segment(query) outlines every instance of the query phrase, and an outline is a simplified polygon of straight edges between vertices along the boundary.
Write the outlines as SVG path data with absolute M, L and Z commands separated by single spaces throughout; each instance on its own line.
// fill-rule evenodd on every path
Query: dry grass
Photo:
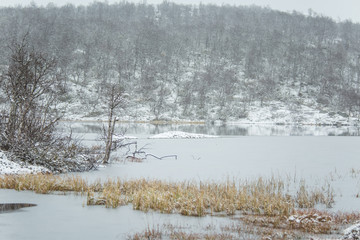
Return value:
M 290 231 L 293 233 L 297 231 L 302 232 L 314 234 L 331 234 L 340 230 L 340 228 L 348 224 L 354 223 L 360 219 L 360 213 L 344 213 L 340 212 L 336 213 L 332 213 L 325 211 L 321 211 L 314 209 L 306 209 L 302 210 L 296 209 L 292 216 L 286 217 L 281 217 L 277 216 L 273 217 L 268 217 L 252 215 L 240 217 L 241 221 L 246 223 L 249 225 L 255 226 L 266 229 L 279 230 L 283 232 L 286 231 L 288 236 Z
M 238 184 L 230 181 L 221 184 L 217 183 L 198 183 L 190 182 L 172 183 L 161 181 L 142 180 L 128 181 L 119 183 L 123 188 L 123 192 L 131 196 L 134 209 L 146 211 L 151 209 L 166 213 L 178 213 L 188 216 L 203 216 L 207 214 L 224 213 L 228 215 L 233 215 L 238 211 L 243 211 L 254 214 L 258 214 L 271 216 L 276 215 L 289 215 L 294 206 L 294 201 L 288 196 L 282 192 L 282 181 L 272 179 L 267 181 L 260 178 L 256 181 L 250 182 L 243 182 Z
M 143 240 L 147 239 L 159 239 L 182 240 L 233 240 L 244 239 L 248 240 L 255 239 L 268 240 L 283 239 L 304 239 L 305 234 L 295 235 L 288 231 L 279 231 L 267 228 L 259 228 L 233 222 L 223 226 L 219 229 L 211 228 L 204 227 L 193 232 L 188 228 L 183 230 L 183 227 L 169 224 L 162 226 L 159 232 L 159 227 L 151 229 L 149 228 L 142 232 L 136 233 L 127 238 L 131 240 L 139 239 Z M 157 236 L 157 238 L 152 237 Z
M 334 199 L 335 195 L 334 192 L 329 183 L 327 183 L 323 186 L 320 188 L 309 190 L 306 186 L 305 181 L 301 181 L 300 184 L 299 188 L 297 192 L 296 201 L 298 207 L 301 208 L 314 208 L 315 205 L 321 203 L 319 204 L 324 204 L 326 207 L 331 208 L 334 203 Z
M 173 240 L 197 240 L 201 239 L 206 240 L 234 240 L 238 238 L 236 238 L 230 234 L 224 233 L 207 233 L 203 234 L 197 233 L 188 233 L 180 231 L 175 231 L 170 234 L 169 238 Z
M 155 240 L 165 239 L 176 240 L 200 240 L 198 239 L 207 240 L 232 240 L 239 239 L 239 237 L 233 234 L 229 231 L 224 231 L 216 232 L 212 227 L 205 227 L 203 233 L 192 233 L 188 231 L 184 231 L 181 227 L 170 224 L 165 224 L 160 227 L 158 226 L 150 228 L 149 225 L 146 230 L 142 231 L 143 232 L 136 233 L 127 237 L 128 240 L 146 240 L 150 239 Z
M 27 175 L 6 175 L 0 177 L 0 188 L 5 189 L 14 189 L 20 191 L 25 190 L 29 190 L 33 191 L 37 193 L 46 194 L 57 191 L 66 192 L 70 192 L 83 193 L 89 190 L 89 186 L 87 181 L 77 176 L 73 176 L 61 177 L 57 175 L 45 174 L 31 174 Z
M 46 194 L 54 192 L 72 192 L 87 195 L 87 205 L 103 205 L 110 208 L 115 208 L 123 205 L 132 204 L 134 209 L 144 211 L 154 210 L 164 213 L 176 213 L 187 216 L 222 215 L 234 215 L 241 216 L 240 220 L 252 228 L 257 227 L 261 229 L 255 233 L 264 236 L 274 236 L 280 232 L 284 236 L 290 236 L 292 232 L 296 231 L 319 234 L 328 234 L 337 229 L 341 225 L 353 223 L 360 218 L 360 213 L 331 213 L 310 209 L 320 203 L 330 206 L 334 200 L 334 194 L 329 184 L 321 188 L 309 190 L 305 183 L 301 182 L 295 194 L 290 196 L 283 186 L 287 185 L 280 179 L 275 178 L 265 179 L 261 178 L 251 181 L 227 181 L 222 183 L 210 182 L 197 182 L 185 181 L 177 183 L 157 180 L 148 180 L 144 179 L 132 180 L 110 179 L 104 182 L 96 181 L 90 184 L 84 179 L 78 176 L 64 176 L 45 174 L 35 175 L 10 175 L 0 176 L 0 189 L 30 190 L 39 193 Z M 173 239 L 232 239 L 233 234 L 202 235 L 192 234 L 174 230 L 169 236 Z M 153 229 L 148 229 L 140 234 L 134 235 L 132 239 L 161 239 L 161 234 Z M 237 231 L 239 235 L 242 230 L 239 226 L 233 226 L 233 232 Z M 250 232 L 247 228 L 246 232 Z
M 131 240 L 159 240 L 163 239 L 180 240 L 200 240 L 198 239 L 205 240 L 234 240 L 238 238 L 236 238 L 230 234 L 222 233 L 207 233 L 203 234 L 199 233 L 188 233 L 181 231 L 174 231 L 168 234 L 164 234 L 164 233 L 155 229 L 148 229 L 143 232 L 134 234 L 126 239 Z
M 247 214 L 252 214 L 271 217 L 276 216 L 280 217 L 288 216 L 294 212 L 295 207 L 310 208 L 316 204 L 333 202 L 333 195 L 326 190 L 308 191 L 305 184 L 301 184 L 296 196 L 290 196 L 284 189 L 284 182 L 280 179 L 273 178 L 267 179 L 259 178 L 252 181 L 227 181 L 223 183 L 207 182 L 187 182 L 173 183 L 164 181 L 139 179 L 140 180 L 114 180 L 110 179 L 102 183 L 100 181 L 90 184 L 79 176 L 60 176 L 36 174 L 38 175 L 8 175 L 0 177 L 0 187 L 9 189 L 22 190 L 29 190 L 44 194 L 57 191 L 66 192 L 87 193 L 87 205 L 103 205 L 114 208 L 127 204 L 132 203 L 134 209 L 143 211 L 156 210 L 165 213 L 178 213 L 188 216 L 203 216 L 209 214 L 225 213 L 229 215 L 235 215 L 237 211 Z
M 133 162 L 140 163 L 144 162 L 144 158 L 140 158 L 132 156 L 127 156 L 125 160 L 125 161 L 129 162 Z
M 130 240 L 158 240 L 162 239 L 163 233 L 160 231 L 159 226 L 155 228 L 151 228 L 149 227 L 144 231 L 140 233 L 136 233 L 133 235 L 128 237 L 127 239 Z

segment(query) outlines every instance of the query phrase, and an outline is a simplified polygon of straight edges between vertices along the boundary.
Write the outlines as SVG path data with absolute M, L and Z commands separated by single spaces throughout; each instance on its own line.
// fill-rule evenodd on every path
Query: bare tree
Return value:
M 359 113 L 360 99 L 360 95 L 355 89 L 349 88 L 345 88 L 340 91 L 340 95 L 341 97 L 339 103 L 339 107 L 340 107 L 345 111 L 343 112 L 347 111 L 347 113 L 348 117 L 349 117 L 354 114 Z
M 108 112 L 108 119 L 107 123 L 108 123 L 107 129 L 104 129 L 105 135 L 105 152 L 103 160 L 104 165 L 105 164 L 109 162 L 110 156 L 112 150 L 113 138 L 115 128 L 115 124 L 117 120 L 116 114 L 116 110 L 117 110 L 122 107 L 124 107 L 125 100 L 125 96 L 123 88 L 115 84 L 109 84 L 106 89 L 105 93 Z
M 22 160 L 29 161 L 35 161 L 28 156 L 28 148 L 32 149 L 39 144 L 45 146 L 54 142 L 53 133 L 55 125 L 60 118 L 57 114 L 54 106 L 56 103 L 56 97 L 55 90 L 58 79 L 56 72 L 56 62 L 54 58 L 49 58 L 43 54 L 35 51 L 28 46 L 27 37 L 25 36 L 21 43 L 14 43 L 11 47 L 11 56 L 9 65 L 6 73 L 1 76 L 1 88 L 6 94 L 9 103 L 8 120 L 4 131 L 2 135 L 2 147 L 16 151 L 22 151 Z
M 0 130 L 0 149 L 8 151 L 12 160 L 24 162 L 44 166 L 54 172 L 81 171 L 88 170 L 92 168 L 96 165 L 95 158 L 86 153 L 87 149 L 80 146 L 72 139 L 71 135 L 66 137 L 56 133 L 56 125 L 60 119 L 56 106 L 59 89 L 57 84 L 61 79 L 57 73 L 56 60 L 30 48 L 26 35 L 20 43 L 14 43 L 11 47 L 11 55 L 6 72 L 1 75 L 1 83 L 0 88 L 6 94 L 9 110 L 2 113 L 2 122 Z

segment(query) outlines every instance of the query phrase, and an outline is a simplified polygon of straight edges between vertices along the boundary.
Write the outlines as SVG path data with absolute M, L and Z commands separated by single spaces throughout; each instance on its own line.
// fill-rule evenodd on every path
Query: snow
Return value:
M 291 88 L 284 86 L 282 90 L 282 96 L 287 99 L 268 101 L 261 104 L 260 101 L 255 101 L 245 107 L 243 105 L 242 97 L 236 95 L 237 101 L 229 103 L 226 110 L 220 111 L 220 107 L 211 103 L 205 111 L 205 118 L 200 120 L 194 107 L 187 115 L 183 115 L 183 109 L 181 105 L 176 105 L 174 102 L 177 97 L 174 91 L 170 96 L 167 96 L 165 102 L 170 106 L 161 113 L 160 120 L 172 122 L 200 122 L 198 121 L 213 122 L 222 119 L 221 121 L 242 123 L 243 124 L 275 124 L 298 125 L 355 125 L 359 124 L 359 119 L 354 116 L 347 117 L 341 109 L 336 110 L 319 104 L 313 96 L 302 97 L 297 104 L 293 103 L 294 99 L 298 99 L 298 92 Z M 79 80 L 74 79 L 68 82 L 68 91 L 65 95 L 61 97 L 61 101 L 57 107 L 62 112 L 64 120 L 99 121 L 106 121 L 107 115 L 105 104 L 103 100 L 103 96 L 99 98 L 99 93 L 97 89 L 98 79 L 94 78 L 90 78 L 85 85 Z M 150 122 L 156 120 L 156 117 L 152 111 L 148 103 L 139 98 L 130 99 L 129 106 L 124 110 L 120 110 L 118 116 L 120 121 L 141 122 Z M 190 81 L 189 76 L 185 76 L 183 81 Z M 174 86 L 166 86 L 170 88 Z M 244 112 L 241 114 L 236 112 Z
M 133 139 L 137 139 L 139 138 L 135 136 L 121 135 L 114 135 L 113 138 L 113 140 L 120 140 Z
M 315 213 L 316 214 L 307 214 L 299 216 L 297 215 L 291 215 L 287 220 L 291 223 L 303 224 L 310 223 L 317 223 L 330 222 L 332 221 L 331 217 L 325 216 L 319 216 L 319 215 Z
M 272 101 L 262 106 L 255 104 L 248 109 L 248 116 L 242 119 L 234 120 L 234 122 L 241 123 L 261 124 L 265 124 L 304 125 L 357 125 L 357 119 L 352 117 L 350 118 L 345 117 L 336 112 L 332 112 L 327 109 L 318 109 L 314 103 L 308 103 L 308 105 L 289 106 L 282 102 L 278 101 Z
M 50 172 L 50 170 L 46 168 L 40 166 L 30 165 L 23 166 L 19 164 L 12 161 L 8 160 L 4 152 L 0 151 L 0 175 L 5 174 L 28 174 L 43 173 Z
M 242 118 L 238 118 L 229 116 L 226 120 L 226 123 L 249 124 L 273 124 L 296 125 L 341 125 L 345 126 L 350 125 L 359 125 L 359 120 L 354 117 L 345 117 L 339 112 L 335 112 L 328 109 L 322 108 L 312 103 L 296 106 L 290 106 L 283 102 L 279 101 L 272 101 L 262 105 L 255 103 L 246 110 L 247 115 Z M 84 110 L 84 103 L 74 102 L 59 105 L 64 114 L 64 119 L 74 121 L 78 120 L 83 121 L 106 121 L 107 118 L 106 113 L 102 108 L 101 103 L 95 106 L 95 111 L 90 105 Z M 139 104 L 135 109 L 131 108 L 127 109 L 126 113 L 122 112 L 119 120 L 129 122 L 151 122 L 155 119 L 149 108 L 143 104 Z M 176 113 L 164 112 L 162 117 L 163 121 L 175 122 L 219 122 L 224 123 L 219 117 L 215 107 L 214 114 L 209 114 L 206 119 L 199 119 L 192 117 L 183 117 L 179 109 Z M 90 101 L 90 95 L 95 93 L 85 93 L 86 101 Z M 87 91 L 83 89 L 82 91 Z
M 245 106 L 241 95 L 235 95 L 235 101 L 228 103 L 226 109 L 221 111 L 219 106 L 212 104 L 209 100 L 209 106 L 204 110 L 205 114 L 204 118 L 200 118 L 196 112 L 196 108 L 193 106 L 188 114 L 184 115 L 183 110 L 183 106 L 177 104 L 175 99 L 178 97 L 175 92 L 165 98 L 165 102 L 169 107 L 165 108 L 158 120 L 168 122 L 210 122 L 221 121 L 245 124 L 274 124 L 297 125 L 359 125 L 359 120 L 355 115 L 348 118 L 341 108 L 337 110 L 319 104 L 313 96 L 309 96 L 298 99 L 298 92 L 292 88 L 283 86 L 281 95 L 287 99 L 267 101 L 262 104 L 258 101 L 254 101 Z M 107 115 L 106 105 L 102 96 L 98 89 L 99 79 L 95 78 L 90 78 L 85 82 L 74 77 L 70 77 L 71 80 L 67 83 L 67 93 L 59 97 L 60 102 L 57 106 L 58 110 L 63 114 L 63 120 L 98 121 L 107 121 Z M 121 121 L 138 122 L 151 122 L 157 119 L 148 103 L 137 97 L 132 99 L 130 96 L 126 110 L 120 110 L 117 115 Z M 187 72 L 189 76 L 185 75 L 182 80 L 191 82 L 191 72 Z M 6 103 L 0 103 L 0 107 L 6 108 Z M 294 102 L 295 98 L 299 100 L 296 104 Z M 171 88 L 175 86 L 168 85 L 167 88 Z M 82 51 L 78 49 L 77 52 Z
M 357 223 L 344 230 L 344 234 L 342 238 L 343 239 L 347 239 L 351 240 L 360 239 L 360 222 Z
M 151 139 L 193 139 L 210 138 L 215 138 L 218 136 L 210 135 L 200 134 L 190 133 L 179 131 L 168 131 L 170 132 L 166 132 L 149 137 Z

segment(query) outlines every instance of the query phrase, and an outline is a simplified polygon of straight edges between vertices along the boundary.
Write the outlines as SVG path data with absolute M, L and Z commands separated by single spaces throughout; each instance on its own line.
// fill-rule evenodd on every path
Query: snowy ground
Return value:
M 23 166 L 17 163 L 11 161 L 7 159 L 6 155 L 1 151 L 0 152 L 0 175 L 5 174 L 31 174 L 43 172 L 43 173 L 48 172 L 50 172 L 51 171 L 43 167 L 31 165 Z
M 260 101 L 255 101 L 242 108 L 242 103 L 232 103 L 225 106 L 228 110 L 222 113 L 217 105 L 209 105 L 205 110 L 205 117 L 201 119 L 197 118 L 196 111 L 193 109 L 188 116 L 183 116 L 183 111 L 181 106 L 177 106 L 176 110 L 172 109 L 166 109 L 160 114 L 159 119 L 170 122 L 206 122 L 223 121 L 235 123 L 268 124 L 280 124 L 313 125 L 356 125 L 360 122 L 356 116 L 348 117 L 344 110 L 336 111 L 323 106 L 310 97 L 302 99 L 301 103 L 295 104 L 290 101 L 271 101 L 261 104 Z M 103 100 L 94 89 L 96 89 L 96 80 L 92 79 L 86 87 L 74 82 L 69 82 L 69 92 L 60 98 L 60 102 L 57 106 L 58 110 L 63 114 L 63 119 L 73 121 L 77 120 L 84 121 L 103 121 L 107 120 L 107 110 Z M 117 114 L 120 120 L 134 122 L 148 122 L 156 119 L 147 102 L 141 101 L 137 99 L 132 99 L 126 109 L 121 109 Z M 6 109 L 5 103 L 0 104 L 0 109 Z M 241 114 L 237 114 L 238 110 L 245 111 Z M 294 96 L 298 93 L 292 93 Z
M 358 224 L 353 225 L 345 230 L 344 231 L 344 235 L 342 239 L 349 239 L 353 240 L 360 239 L 360 222 L 356 223 Z
M 355 117 L 348 117 L 346 113 L 332 110 L 317 103 L 312 97 L 302 99 L 300 104 L 289 103 L 292 101 L 272 101 L 266 102 L 262 105 L 259 101 L 255 101 L 247 106 L 244 110 L 246 114 L 239 116 L 235 113 L 237 110 L 236 103 L 232 103 L 227 106 L 228 112 L 225 117 L 219 110 L 217 106 L 210 106 L 205 110 L 207 113 L 204 119 L 197 119 L 195 112 L 191 112 L 188 116 L 183 116 L 181 106 L 178 106 L 176 111 L 170 110 L 165 110 L 160 114 L 159 118 L 163 120 L 176 122 L 177 121 L 203 121 L 210 122 L 222 119 L 228 122 L 244 123 L 289 124 L 312 125 L 358 125 L 359 119 Z M 99 120 L 103 121 L 107 119 L 107 113 L 106 108 L 101 98 L 99 99 L 96 92 L 95 79 L 85 87 L 73 82 L 69 82 L 69 92 L 61 100 L 57 107 L 64 115 L 64 119 L 68 120 L 95 121 Z M 143 121 L 147 122 L 152 121 L 156 118 L 150 108 L 148 103 L 135 99 L 130 102 L 128 107 L 118 112 L 119 119 L 123 121 Z M 298 92 L 293 92 L 293 89 L 288 89 L 293 96 L 290 100 L 296 96 Z
M 357 125 L 358 119 L 351 117 L 346 117 L 343 113 L 327 111 L 326 109 L 320 110 L 312 106 L 301 105 L 294 107 L 290 107 L 281 102 L 272 102 L 264 106 L 258 106 L 254 105 L 249 109 L 247 117 L 234 122 L 249 123 L 262 123 L 289 124 L 312 125 Z
M 226 117 L 226 123 L 255 124 L 271 124 L 302 125 L 358 125 L 360 120 L 354 117 L 349 117 L 345 114 L 341 112 L 333 112 L 328 109 L 319 109 L 315 106 L 309 105 L 301 105 L 294 107 L 289 106 L 281 102 L 274 101 L 262 106 L 259 104 L 254 104 L 247 109 L 247 115 L 242 118 Z M 77 111 L 78 108 L 77 103 L 73 103 L 67 106 L 69 111 L 64 112 L 64 119 L 69 120 L 94 121 L 105 121 L 107 118 L 106 114 L 100 109 L 96 112 L 99 114 L 95 116 L 88 112 L 84 111 Z M 124 112 L 119 113 L 120 117 L 119 119 L 123 121 L 138 122 L 146 122 L 153 121 L 155 118 L 146 106 L 141 106 L 136 109 L 128 109 Z M 208 122 L 219 121 L 220 117 L 216 115 L 210 115 L 205 119 L 185 118 L 181 116 L 174 116 L 170 113 L 165 112 L 162 117 L 165 121 L 178 122 Z

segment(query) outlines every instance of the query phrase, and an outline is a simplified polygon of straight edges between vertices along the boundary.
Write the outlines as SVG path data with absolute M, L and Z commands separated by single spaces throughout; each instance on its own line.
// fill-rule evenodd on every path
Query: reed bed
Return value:
M 63 176 L 47 174 L 29 175 L 10 175 L 0 176 L 0 188 L 20 190 L 29 190 L 39 193 L 46 194 L 54 192 L 73 192 L 87 195 L 87 205 L 102 205 L 113 208 L 132 203 L 134 209 L 144 211 L 155 210 L 164 213 L 177 213 L 188 216 L 203 216 L 208 214 L 215 215 L 219 213 L 230 215 L 234 215 L 238 212 L 249 214 L 272 217 L 276 216 L 280 217 L 292 215 L 296 208 L 308 208 L 320 203 L 327 205 L 334 200 L 328 189 L 308 190 L 303 182 L 299 185 L 297 193 L 293 197 L 285 189 L 285 184 L 283 180 L 276 178 L 265 179 L 261 178 L 249 181 L 228 180 L 222 183 L 185 181 L 177 183 L 157 180 L 139 179 L 135 180 L 109 179 L 105 182 L 97 181 L 90 183 L 86 180 L 78 176 Z
M 59 175 L 45 174 L 31 174 L 27 175 L 6 175 L 0 177 L 0 188 L 5 189 L 14 189 L 20 191 L 24 190 L 28 190 L 33 191 L 37 193 L 46 194 L 57 191 L 66 192 L 70 192 L 83 193 L 89 190 L 89 186 L 87 181 L 77 176 L 73 176 L 61 177 Z
M 169 224 L 165 224 L 160 227 L 159 226 L 150 228 L 150 227 L 142 231 L 133 234 L 126 237 L 129 240 L 146 240 L 150 239 L 157 240 L 165 239 L 170 240 L 226 240 L 251 239 L 259 239 L 263 240 L 276 239 L 304 239 L 305 234 L 299 233 L 295 234 L 287 231 L 279 231 L 271 229 L 267 229 L 255 228 L 252 226 L 247 226 L 240 224 L 235 224 L 234 222 L 229 224 L 222 226 L 218 228 L 211 226 L 209 229 L 208 226 L 193 231 L 190 229 L 184 229 L 183 227 Z
M 289 217 L 270 217 L 255 215 L 242 215 L 232 218 L 232 221 L 222 226 L 209 225 L 195 230 L 176 225 L 166 224 L 160 227 L 149 227 L 143 231 L 128 236 L 128 240 L 163 239 L 174 239 L 178 240 L 187 239 L 212 239 L 216 240 L 243 239 L 280 239 L 341 239 L 342 230 L 348 223 L 352 223 L 359 219 L 360 213 L 330 213 L 325 211 L 321 211 L 313 209 L 304 209 L 302 210 L 295 210 L 294 214 Z
M 301 181 L 289 193 L 289 182 L 285 182 L 279 178 L 274 178 L 265 179 L 260 177 L 254 180 L 243 181 L 228 180 L 221 183 L 215 182 L 197 182 L 193 181 L 171 182 L 159 180 L 139 179 L 134 180 L 110 179 L 103 181 L 99 180 L 89 183 L 86 179 L 73 175 L 30 174 L 32 175 L 0 175 L 0 189 L 14 189 L 19 191 L 28 190 L 41 194 L 58 193 L 74 193 L 86 196 L 88 205 L 102 205 L 108 208 L 116 208 L 123 205 L 132 204 L 134 210 L 148 211 L 153 210 L 169 214 L 173 213 L 187 216 L 222 215 L 235 216 L 231 219 L 238 219 L 252 229 L 240 229 L 238 223 L 231 231 L 224 234 L 208 235 L 188 234 L 181 231 L 172 231 L 172 234 L 166 234 L 172 239 L 232 239 L 234 232 L 244 231 L 248 234 L 254 234 L 258 236 L 278 236 L 270 239 L 288 239 L 280 236 L 294 236 L 298 232 L 316 234 L 330 234 L 338 230 L 340 226 L 353 223 L 360 218 L 360 213 L 330 213 L 313 209 L 314 205 L 321 204 L 330 207 L 334 202 L 334 192 L 329 184 L 316 188 L 311 188 Z M 131 239 L 161 239 L 161 232 L 150 229 L 133 236 Z

